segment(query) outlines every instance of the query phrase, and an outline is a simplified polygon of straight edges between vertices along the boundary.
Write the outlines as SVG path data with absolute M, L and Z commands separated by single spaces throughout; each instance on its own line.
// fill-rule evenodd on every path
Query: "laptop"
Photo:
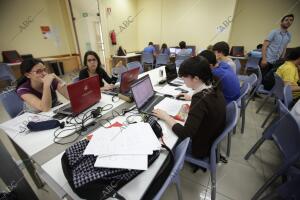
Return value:
M 94 76 L 79 81 L 75 83 L 73 83 L 67 86 L 67 90 L 69 95 L 70 103 L 54 111 L 54 113 L 61 113 L 63 114 L 75 116 L 81 113 L 87 109 L 100 101 L 101 95 L 100 89 L 99 76 Z
M 130 89 L 131 84 L 135 82 L 135 80 L 137 80 L 139 73 L 139 67 L 138 67 L 131 69 L 122 73 L 121 76 L 120 87 L 118 88 L 116 88 L 111 92 L 120 93 L 124 95 L 128 95 L 131 92 Z
M 131 86 L 132 95 L 133 95 L 135 103 L 137 108 L 140 113 L 150 114 L 151 115 L 155 105 L 157 104 L 165 98 L 162 96 L 155 95 L 155 93 L 149 75 L 146 75 L 139 79 L 133 84 Z
M 165 66 L 166 75 L 166 79 L 167 83 L 171 82 L 172 81 L 178 77 L 176 66 L 176 64 L 174 63 L 170 63 Z
M 244 46 L 232 46 L 230 53 L 231 56 L 238 57 L 244 57 Z

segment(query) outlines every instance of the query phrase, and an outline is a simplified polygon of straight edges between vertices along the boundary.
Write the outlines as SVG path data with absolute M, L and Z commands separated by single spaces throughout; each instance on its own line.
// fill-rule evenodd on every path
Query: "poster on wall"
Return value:
M 43 34 L 43 38 L 46 39 L 50 38 L 51 37 L 51 33 L 50 28 L 49 26 L 40 26 L 42 34 Z

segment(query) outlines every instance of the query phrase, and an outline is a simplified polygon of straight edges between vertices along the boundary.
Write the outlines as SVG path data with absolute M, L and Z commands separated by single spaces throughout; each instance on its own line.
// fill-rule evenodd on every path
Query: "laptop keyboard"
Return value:
M 145 107 L 145 111 L 148 112 L 152 112 L 152 110 L 156 104 L 162 100 L 164 98 L 160 96 L 155 96 L 153 101 L 148 105 Z
M 53 111 L 55 113 L 59 112 L 60 111 L 72 112 L 71 106 L 70 103 L 67 104 Z

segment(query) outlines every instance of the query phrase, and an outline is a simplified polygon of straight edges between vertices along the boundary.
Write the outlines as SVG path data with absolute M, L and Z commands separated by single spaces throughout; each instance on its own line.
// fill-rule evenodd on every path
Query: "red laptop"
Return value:
M 135 80 L 137 80 L 139 73 L 139 67 L 135 68 L 134 68 L 127 71 L 121 74 L 121 76 L 120 91 L 118 91 L 122 94 L 125 94 L 129 92 L 130 91 L 130 87 L 133 82 L 135 82 Z
M 101 97 L 100 87 L 99 80 L 99 76 L 94 76 L 79 81 L 75 83 L 68 85 L 67 87 L 68 95 L 69 93 L 70 104 L 69 104 L 58 109 L 56 112 L 75 116 L 79 114 L 90 107 L 99 102 Z

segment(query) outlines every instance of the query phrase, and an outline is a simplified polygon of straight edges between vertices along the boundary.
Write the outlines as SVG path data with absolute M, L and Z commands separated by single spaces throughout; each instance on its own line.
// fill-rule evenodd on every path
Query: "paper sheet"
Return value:
M 147 170 L 148 164 L 148 155 L 114 155 L 112 156 L 98 157 L 94 165 L 96 167 L 116 168 L 132 169 L 141 170 Z
M 169 115 L 174 116 L 176 116 L 179 112 L 182 106 L 182 105 L 186 104 L 190 104 L 190 102 L 189 101 L 185 101 L 179 100 L 169 98 L 165 98 L 155 106 L 154 109 L 160 109 L 166 111 Z

